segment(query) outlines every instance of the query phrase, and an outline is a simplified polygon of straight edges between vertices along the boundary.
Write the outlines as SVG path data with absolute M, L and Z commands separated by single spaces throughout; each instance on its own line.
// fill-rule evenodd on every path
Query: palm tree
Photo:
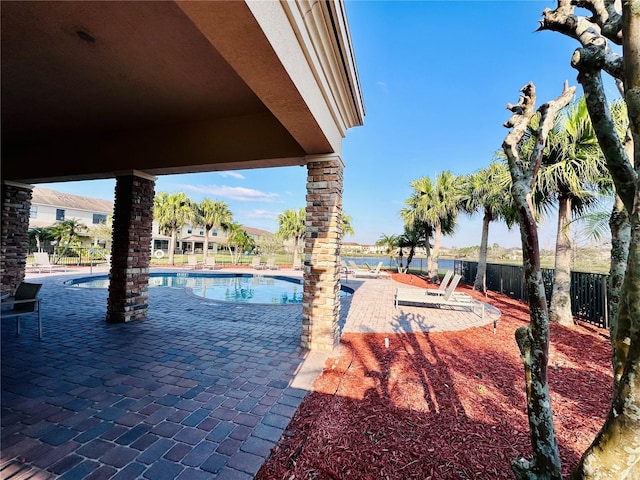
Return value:
M 170 194 L 164 192 L 160 192 L 155 196 L 153 210 L 154 220 L 158 223 L 160 231 L 166 234 L 170 235 L 169 252 L 168 265 L 174 265 L 174 254 L 176 243 L 177 231 L 186 224 L 194 222 L 196 218 L 196 209 L 194 203 L 182 192 Z
M 252 251 L 255 247 L 255 243 L 252 237 L 244 230 L 240 224 L 232 222 L 225 226 L 227 234 L 227 245 L 233 264 L 238 264 L 241 256 L 245 251 Z
M 54 264 L 61 259 L 71 247 L 79 247 L 81 240 L 87 237 L 88 227 L 80 221 L 76 219 L 67 219 L 54 224 L 51 229 L 54 239 L 58 241 L 58 254 Z
M 410 197 L 406 202 L 406 208 L 400 212 L 406 224 L 416 229 L 416 222 L 421 222 L 422 229 L 425 233 L 425 247 L 427 251 L 429 276 L 435 283 L 438 279 L 438 261 L 441 237 L 443 235 L 452 234 L 455 230 L 458 211 L 461 207 L 463 177 L 457 177 L 447 170 L 437 175 L 434 183 L 427 175 L 409 183 L 413 190 Z M 428 241 L 432 234 L 434 238 L 433 250 Z
M 51 227 L 35 227 L 30 229 L 28 233 L 29 236 L 30 244 L 33 244 L 34 241 L 38 252 L 42 252 L 42 243 L 45 241 L 54 239 L 53 231 L 52 231 Z
M 475 290 L 486 292 L 486 273 L 489 227 L 490 222 L 498 220 L 505 221 L 509 230 L 517 221 L 517 213 L 512 205 L 512 198 L 510 194 L 511 178 L 509 170 L 503 162 L 494 161 L 486 168 L 465 177 L 462 207 L 466 213 L 473 214 L 482 208 L 483 214 L 483 224 L 477 272 L 473 286 Z
M 610 192 L 612 186 L 603 155 L 589 117 L 584 96 L 567 107 L 558 115 L 554 129 L 549 136 L 549 145 L 544 155 L 538 179 L 537 188 L 546 201 L 557 199 L 558 211 L 558 223 L 556 245 L 554 280 L 549 312 L 550 321 L 565 325 L 573 325 L 570 292 L 570 270 L 572 254 L 571 224 L 573 215 L 581 214 L 597 204 L 598 192 Z M 543 203 L 543 208 L 549 203 Z
M 304 207 L 297 210 L 293 209 L 289 209 L 278 215 L 278 221 L 279 227 L 276 236 L 284 240 L 293 239 L 294 243 L 294 265 L 298 260 L 299 251 L 298 250 L 299 242 L 304 238 L 306 218 L 306 211 Z
M 376 242 L 375 245 L 384 247 L 391 261 L 394 257 L 393 255 L 395 251 L 399 244 L 399 236 L 395 235 L 387 235 L 383 233 Z M 400 268 L 400 266 L 397 267 Z
M 220 201 L 216 201 L 205 198 L 197 205 L 198 222 L 203 224 L 205 231 L 205 236 L 203 250 L 203 258 L 206 259 L 208 254 L 209 234 L 212 228 L 220 228 L 233 222 L 233 217 L 226 202 Z
M 352 225 L 352 220 L 351 216 L 343 213 L 342 216 L 342 233 L 344 238 L 344 235 L 353 235 L 356 233 L 355 232 Z
M 416 247 L 420 244 L 421 234 L 416 222 L 413 226 L 405 225 L 403 234 L 398 237 L 399 263 L 398 268 L 399 273 L 406 273 L 415 254 Z M 403 249 L 408 247 L 409 251 L 407 258 L 406 266 L 403 266 Z

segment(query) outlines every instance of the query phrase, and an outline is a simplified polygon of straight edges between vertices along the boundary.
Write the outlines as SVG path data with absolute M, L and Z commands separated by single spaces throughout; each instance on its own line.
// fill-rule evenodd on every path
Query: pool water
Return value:
M 266 276 L 245 274 L 195 273 L 150 273 L 149 288 L 162 287 L 189 288 L 194 295 L 213 300 L 229 302 L 268 304 L 302 304 L 303 286 L 300 279 L 276 276 Z M 100 276 L 75 279 L 64 282 L 69 286 L 79 288 L 108 288 L 109 282 L 108 276 Z M 340 293 L 343 297 L 353 292 L 343 287 Z

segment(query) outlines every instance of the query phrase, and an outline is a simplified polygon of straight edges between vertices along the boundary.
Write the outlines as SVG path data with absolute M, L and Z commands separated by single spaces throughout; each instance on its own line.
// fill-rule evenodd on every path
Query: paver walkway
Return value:
M 2 381 L 0 478 L 63 479 L 249 479 L 254 476 L 283 432 L 316 376 L 320 373 L 328 355 L 300 349 L 301 306 L 229 304 L 201 299 L 180 288 L 150 288 L 148 319 L 127 324 L 110 325 L 105 322 L 107 290 L 67 288 L 61 281 L 78 275 L 78 271 L 60 275 L 30 275 L 26 280 L 44 283 L 41 290 L 44 339 L 38 341 L 35 319 L 24 318 L 20 337 L 15 335 L 15 320 L 2 320 L 1 339 Z M 355 289 L 354 295 L 343 300 L 342 317 L 343 331 L 413 331 L 424 329 L 458 328 L 493 321 L 467 312 L 405 307 L 394 310 L 392 297 L 396 284 L 391 280 L 347 280 L 346 285 Z M 272 274 L 298 276 L 299 272 L 282 270 Z

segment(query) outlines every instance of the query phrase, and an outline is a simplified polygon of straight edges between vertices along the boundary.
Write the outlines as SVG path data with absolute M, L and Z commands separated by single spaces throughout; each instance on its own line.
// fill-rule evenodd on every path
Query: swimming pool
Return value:
M 189 273 L 185 272 L 169 273 L 160 273 L 154 272 L 149 275 L 149 288 L 161 287 L 188 288 L 194 295 L 213 300 L 228 302 L 265 304 L 302 304 L 303 288 L 301 279 L 279 276 L 274 276 L 228 273 Z M 66 281 L 65 285 L 76 288 L 108 288 L 109 280 L 107 275 L 79 278 Z M 354 292 L 350 288 L 343 286 L 341 292 L 341 298 Z

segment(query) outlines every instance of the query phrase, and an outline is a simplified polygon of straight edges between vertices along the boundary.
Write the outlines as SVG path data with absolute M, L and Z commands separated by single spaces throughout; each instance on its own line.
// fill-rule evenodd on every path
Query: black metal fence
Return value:
M 53 247 L 49 247 L 42 250 L 49 254 L 49 259 L 51 263 L 59 265 L 76 266 L 83 266 L 94 265 L 107 262 L 107 255 L 111 252 L 101 247 L 90 248 L 84 247 L 78 247 L 70 248 L 65 251 L 57 250 Z M 27 258 L 27 264 L 33 263 L 33 252 L 29 252 Z
M 572 312 L 574 317 L 602 328 L 609 328 L 607 281 L 608 275 L 602 274 L 579 272 L 571 272 L 571 284 L 570 291 Z M 523 266 L 495 264 L 488 263 L 486 273 L 486 285 L 488 290 L 499 292 L 517 300 L 528 301 L 528 295 L 525 287 Z M 455 272 L 461 274 L 466 283 L 473 284 L 476 277 L 478 262 L 456 260 L 454 264 Z M 549 306 L 551 300 L 554 275 L 554 269 L 542 269 L 546 298 Z

